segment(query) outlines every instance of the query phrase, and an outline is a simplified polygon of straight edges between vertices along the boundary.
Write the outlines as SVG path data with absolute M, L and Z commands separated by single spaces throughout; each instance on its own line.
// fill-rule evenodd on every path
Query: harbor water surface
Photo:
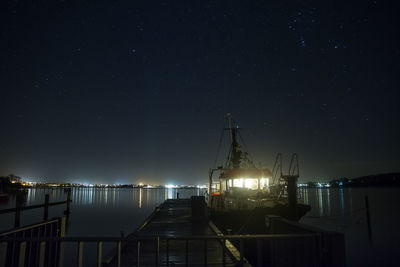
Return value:
M 300 222 L 330 230 L 344 232 L 346 241 L 346 257 L 348 266 L 389 266 L 394 264 L 398 251 L 397 245 L 400 244 L 400 233 L 398 226 L 400 215 L 397 211 L 397 203 L 400 203 L 400 188 L 310 188 L 306 189 L 299 189 L 299 201 L 311 205 L 312 209 Z M 137 188 L 133 189 L 117 188 L 74 188 L 72 192 L 71 214 L 69 219 L 67 236 L 115 236 L 126 235 L 134 231 L 157 206 L 169 198 L 176 198 L 178 191 L 181 198 L 187 198 L 193 195 L 204 195 L 205 189 L 151 189 Z M 50 194 L 50 202 L 66 199 L 66 193 L 61 189 L 28 189 L 26 205 L 39 204 L 44 202 L 44 194 Z M 43 218 L 43 209 L 22 211 L 21 221 L 22 225 L 38 222 Z M 13 214 L 2 214 L 0 218 L 0 232 L 13 227 Z M 372 235 L 370 240 L 368 235 L 365 204 L 365 196 L 369 197 Z M 65 205 L 50 207 L 49 218 L 63 215 Z M 0 204 L 1 209 L 15 206 L 15 199 L 11 198 L 8 203 Z M 88 258 L 86 262 L 91 263 L 93 259 Z

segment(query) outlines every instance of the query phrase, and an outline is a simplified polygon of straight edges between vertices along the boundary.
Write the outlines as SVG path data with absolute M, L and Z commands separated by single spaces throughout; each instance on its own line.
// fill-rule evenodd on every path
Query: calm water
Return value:
M 204 194 L 205 191 L 200 189 L 118 189 L 76 188 L 72 190 L 71 216 L 70 215 L 67 235 L 72 236 L 119 236 L 122 230 L 126 234 L 135 230 L 155 208 L 169 198 L 176 198 L 178 191 L 181 198 L 188 198 L 193 195 L 197 195 Z M 26 205 L 40 204 L 44 203 L 44 194 L 50 194 L 50 202 L 58 201 L 66 199 L 66 194 L 63 189 L 28 189 Z M 43 216 L 43 209 L 36 209 L 22 212 L 21 221 L 21 225 L 33 223 L 41 220 Z M 0 215 L 0 231 L 8 229 L 13 226 L 13 216 L 7 215 Z M 61 216 L 65 209 L 65 205 L 57 205 L 49 208 L 49 217 Z M 12 198 L 7 205 L 0 204 L 0 209 L 15 206 L 15 199 Z
M 390 266 L 399 252 L 400 234 L 398 227 L 400 216 L 397 206 L 400 201 L 400 188 L 358 188 L 354 189 L 300 189 L 300 201 L 312 205 L 312 210 L 303 218 L 301 222 L 330 230 L 344 232 L 346 241 L 346 253 L 348 266 Z M 72 197 L 71 212 L 67 236 L 119 236 L 122 231 L 125 235 L 135 230 L 153 210 L 167 198 L 175 198 L 178 191 L 181 198 L 204 194 L 204 190 L 194 189 L 109 189 L 81 188 L 72 190 Z M 43 203 L 45 194 L 50 194 L 50 201 L 65 200 L 66 196 L 63 190 L 29 189 L 27 197 L 27 205 Z M 22 212 L 21 224 L 24 225 L 40 221 L 43 215 L 43 209 L 36 209 Z M 367 194 L 369 198 L 372 229 L 372 242 L 368 240 L 364 198 Z M 13 215 L 0 215 L 0 231 L 12 228 L 13 224 Z M 65 208 L 65 204 L 49 208 L 50 217 L 61 216 Z M 9 203 L 0 205 L 0 209 L 15 206 L 15 199 L 10 199 Z
M 400 233 L 399 226 L 400 214 L 398 211 L 398 203 L 400 203 L 400 188 L 346 188 L 344 189 L 305 189 L 300 191 L 301 198 L 302 202 L 310 204 L 312 209 L 300 222 L 331 230 L 345 233 L 347 266 L 399 266 L 393 262 L 398 261 L 400 239 Z M 372 242 L 369 241 L 367 227 L 365 205 L 365 196 L 368 196 L 369 200 L 372 235 Z

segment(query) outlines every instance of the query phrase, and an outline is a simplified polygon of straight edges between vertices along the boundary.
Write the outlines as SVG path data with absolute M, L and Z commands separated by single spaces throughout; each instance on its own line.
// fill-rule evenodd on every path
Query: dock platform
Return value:
M 218 229 L 206 220 L 193 220 L 192 216 L 191 199 L 169 199 L 160 206 L 149 217 L 137 230 L 128 237 L 134 237 L 142 241 L 129 241 L 121 245 L 120 262 L 120 266 L 218 266 L 237 266 L 238 262 L 235 256 L 235 248 L 231 246 L 229 241 L 225 241 L 214 239 L 200 238 L 203 237 L 218 236 Z M 114 256 L 106 266 L 117 266 L 118 259 Z M 154 239 L 154 236 L 159 236 L 163 238 Z

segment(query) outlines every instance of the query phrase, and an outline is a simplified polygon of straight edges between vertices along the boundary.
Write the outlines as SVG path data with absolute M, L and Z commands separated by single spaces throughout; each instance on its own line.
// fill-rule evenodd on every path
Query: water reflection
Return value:
M 140 188 L 139 191 L 139 208 L 143 207 L 142 206 L 142 188 Z
M 167 188 L 169 189 L 166 189 L 168 193 L 168 199 L 172 199 L 173 197 L 173 189 L 171 188 Z
M 308 215 L 313 216 L 330 216 L 340 214 L 346 210 L 344 198 L 345 197 L 342 189 L 337 189 L 311 188 L 305 189 L 307 188 L 299 188 L 299 202 L 311 205 L 312 209 Z M 336 203 L 340 203 L 340 206 L 337 206 Z
M 354 210 L 359 210 L 357 209 L 363 208 L 363 202 L 358 201 L 354 208 L 353 205 L 353 201 L 354 195 L 350 188 L 342 189 L 344 188 L 300 188 L 298 193 L 299 197 L 299 202 L 310 205 L 312 209 L 307 215 L 308 216 L 316 217 L 314 216 L 323 217 L 341 217 L 346 216 Z
M 318 195 L 319 204 L 320 210 L 319 211 L 320 215 L 323 215 L 324 213 L 324 205 L 322 204 L 324 204 L 323 200 L 322 191 L 319 187 L 319 189 L 317 189 Z
M 177 189 L 173 188 L 159 189 L 153 189 L 135 188 L 131 189 L 115 188 L 72 188 L 72 200 L 73 205 L 92 205 L 102 207 L 110 206 L 112 207 L 129 202 L 136 203 L 139 209 L 149 207 L 149 203 L 159 203 L 167 199 L 176 198 L 178 191 L 181 198 L 187 198 L 193 195 L 203 195 L 205 191 L 198 189 Z M 34 203 L 44 199 L 44 195 L 48 193 L 47 190 L 41 190 L 44 192 L 37 192 L 39 189 L 30 189 L 28 192 L 27 203 Z M 66 198 L 66 193 L 62 190 L 54 190 L 50 192 L 50 201 L 62 200 Z M 129 196 L 130 202 L 125 198 Z M 38 199 L 37 195 L 41 195 Z
M 330 190 L 327 190 L 327 204 L 328 214 L 331 214 L 331 201 Z
M 340 208 L 342 215 L 344 212 L 344 200 L 343 189 L 341 188 L 339 190 L 340 198 L 341 210 Z

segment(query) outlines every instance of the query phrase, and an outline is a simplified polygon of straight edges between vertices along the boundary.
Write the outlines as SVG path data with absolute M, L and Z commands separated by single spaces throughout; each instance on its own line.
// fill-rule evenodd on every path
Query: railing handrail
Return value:
M 28 206 L 23 206 L 22 203 L 22 199 L 20 195 L 17 195 L 16 201 L 15 204 L 15 208 L 11 208 L 0 210 L 0 214 L 10 213 L 15 212 L 14 227 L 15 228 L 20 227 L 20 225 L 21 211 L 38 208 L 44 208 L 44 211 L 43 220 L 48 220 L 48 214 L 49 206 L 64 204 L 66 203 L 66 209 L 63 213 L 68 216 L 70 213 L 70 202 L 72 202 L 71 197 L 71 190 L 67 190 L 67 200 L 62 201 L 52 202 L 49 201 L 50 195 L 48 194 L 45 195 L 45 200 L 44 204 L 40 204 Z
M 190 264 L 187 256 L 190 241 L 204 241 L 204 265 L 207 265 L 207 243 L 214 241 L 219 241 L 224 247 L 221 254 L 223 266 L 225 263 L 225 256 L 227 255 L 232 259 L 234 263 L 240 266 L 244 266 L 247 261 L 245 257 L 245 246 L 248 245 L 246 241 L 251 240 L 255 241 L 257 257 L 257 266 L 264 266 L 264 261 L 269 259 L 264 259 L 262 255 L 265 254 L 262 249 L 265 244 L 263 241 L 267 241 L 272 248 L 276 245 L 278 245 L 282 242 L 272 242 L 275 240 L 282 240 L 286 239 L 294 241 L 298 238 L 305 238 L 313 242 L 317 245 L 316 250 L 311 254 L 313 262 L 322 263 L 324 247 L 322 240 L 326 232 L 320 233 L 298 234 L 235 235 L 213 235 L 201 236 L 197 235 L 181 236 L 160 236 L 154 235 L 148 236 L 132 235 L 125 237 L 95 236 L 55 237 L 28 237 L 14 238 L 8 237 L 4 238 L 0 238 L 0 247 L 6 252 L 8 245 L 12 247 L 19 246 L 20 252 L 17 260 L 20 265 L 25 262 L 26 248 L 33 243 L 39 244 L 39 249 L 36 256 L 39 259 L 44 259 L 50 255 L 46 251 L 46 247 L 51 246 L 60 247 L 60 255 L 56 260 L 59 266 L 63 266 L 64 254 L 63 250 L 65 243 L 71 242 L 77 245 L 78 251 L 76 259 L 79 267 L 83 267 L 84 247 L 87 244 L 93 244 L 97 245 L 97 266 L 103 266 L 115 260 L 116 266 L 120 266 L 122 259 L 122 243 L 129 241 L 137 244 L 135 250 L 130 252 L 136 255 L 136 266 L 140 266 L 140 261 L 143 259 L 141 255 L 141 243 L 147 241 L 156 242 L 153 253 L 155 266 L 159 266 L 160 254 L 160 241 L 166 242 L 166 249 L 165 253 L 167 266 L 169 265 L 170 261 L 169 255 L 171 254 L 169 247 L 174 241 L 186 243 L 185 249 L 181 250 L 182 254 L 186 252 L 186 265 Z M 115 255 L 112 257 L 103 258 L 103 243 L 112 243 L 116 244 Z M 232 252 L 226 245 L 234 241 L 240 248 L 235 255 Z M 5 267 L 6 262 L 0 263 L 0 267 Z M 344 263 L 340 259 L 336 262 Z M 335 234 L 343 235 L 340 232 Z
M 23 206 L 22 206 L 19 208 L 21 211 L 26 210 L 32 209 L 45 207 L 45 204 L 35 204 L 37 205 Z M 0 214 L 2 214 L 14 212 L 18 209 L 17 208 L 7 208 L 9 209 L 4 209 L 0 210 Z M 67 203 L 68 201 L 69 200 L 64 200 L 65 201 L 52 202 L 50 202 L 49 201 L 48 206 L 51 206 L 63 204 Z M 69 201 L 72 202 L 72 200 L 70 200 Z
M 20 242 L 26 241 L 37 242 L 101 242 L 115 242 L 134 241 L 157 240 L 157 239 L 164 240 L 258 240 L 263 239 L 267 240 L 274 239 L 297 238 L 315 237 L 321 235 L 318 233 L 314 233 L 310 234 L 284 234 L 262 235 L 231 235 L 217 236 L 213 235 L 199 236 L 154 236 L 156 235 L 148 236 L 140 236 L 118 237 L 100 236 L 92 237 L 88 236 L 84 237 L 83 236 L 63 237 L 36 237 L 32 238 L 28 237 L 15 237 L 17 238 L 10 237 L 4 238 L 0 238 L 0 242 L 11 242 L 15 241 Z
M 11 234 L 13 233 L 22 231 L 31 229 L 45 225 L 57 222 L 58 221 L 62 218 L 61 217 L 57 217 L 50 220 L 39 223 L 36 223 L 20 227 L 15 228 L 11 230 L 8 230 L 0 232 L 0 241 L 1 239 L 2 241 L 1 236 Z

